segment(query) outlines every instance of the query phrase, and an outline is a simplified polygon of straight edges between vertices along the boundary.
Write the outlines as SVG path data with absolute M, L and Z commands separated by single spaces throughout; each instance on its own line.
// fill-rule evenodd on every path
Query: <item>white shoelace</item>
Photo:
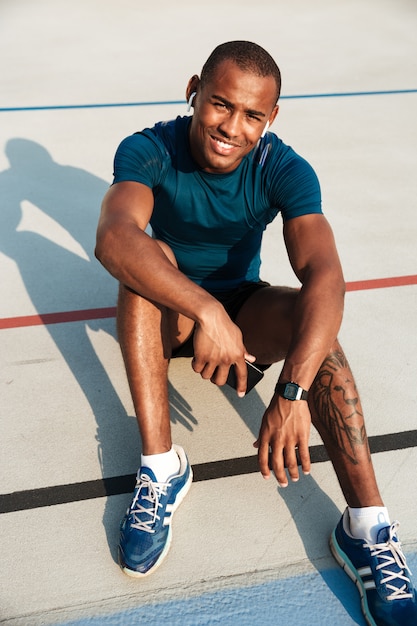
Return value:
M 163 506 L 160 502 L 160 497 L 166 495 L 169 483 L 160 483 L 152 481 L 146 474 L 142 474 L 139 479 L 139 483 L 136 488 L 137 490 L 131 506 L 130 512 L 133 516 L 134 520 L 130 527 L 150 533 L 155 532 L 153 526 L 156 521 L 160 519 L 158 515 L 158 509 Z M 144 506 L 138 502 L 140 496 L 142 501 L 150 502 L 150 506 Z M 140 519 L 147 515 L 148 520 Z M 143 494 L 142 490 L 147 490 L 147 493 Z
M 410 579 L 406 574 L 409 570 L 406 563 L 406 559 L 401 549 L 401 545 L 399 541 L 394 541 L 393 538 L 399 526 L 398 522 L 394 522 L 391 526 L 389 532 L 389 538 L 387 542 L 373 545 L 365 544 L 371 551 L 371 555 L 382 561 L 376 567 L 385 577 L 381 579 L 381 584 L 385 584 L 388 590 L 393 592 L 386 598 L 389 600 L 412 598 L 413 594 L 409 593 L 407 585 L 411 583 Z M 397 586 L 391 583 L 394 581 L 404 581 L 403 586 Z M 390 567 L 396 565 L 398 569 Z

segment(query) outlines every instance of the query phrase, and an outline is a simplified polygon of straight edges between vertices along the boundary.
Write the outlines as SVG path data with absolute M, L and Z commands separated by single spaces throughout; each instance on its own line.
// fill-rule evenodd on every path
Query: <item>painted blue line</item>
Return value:
M 143 102 L 109 103 L 84 104 L 66 105 L 53 105 L 43 106 L 21 107 L 12 107 L 0 108 L 0 112 L 12 112 L 33 111 L 56 110 L 88 109 L 106 108 L 154 106 L 177 105 L 184 105 L 186 100 L 179 100 L 177 101 L 153 101 Z
M 346 92 L 325 93 L 313 94 L 301 94 L 297 95 L 281 96 L 280 100 L 281 99 L 296 99 L 319 98 L 324 98 L 368 96 L 394 95 L 399 94 L 404 94 L 417 93 L 417 89 L 402 89 L 400 90 L 392 90 L 370 91 Z
M 63 105 L 32 106 L 24 107 L 0 107 L 0 112 L 12 112 L 62 110 L 85 109 L 110 108 L 153 106 L 178 105 L 184 105 L 186 100 L 175 100 L 171 101 L 154 101 L 138 102 L 104 103 L 85 104 Z M 284 95 L 279 99 L 303 99 L 326 98 L 352 97 L 365 96 L 373 96 L 392 95 L 417 93 L 417 89 L 401 89 L 399 90 L 367 91 L 331 93 L 306 94 L 290 95 Z

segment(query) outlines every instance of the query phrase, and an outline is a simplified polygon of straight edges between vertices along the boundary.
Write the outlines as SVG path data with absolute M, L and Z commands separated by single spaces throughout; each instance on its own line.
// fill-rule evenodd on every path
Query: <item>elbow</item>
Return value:
M 346 289 L 346 284 L 343 275 L 340 271 L 336 273 L 330 273 L 326 281 L 330 288 L 330 290 L 334 297 L 340 301 L 343 305 L 345 299 Z
M 342 274 L 337 281 L 336 286 L 335 288 L 337 293 L 339 293 L 341 299 L 344 300 L 346 293 L 346 283 Z
M 110 232 L 99 227 L 97 232 L 96 243 L 94 251 L 94 254 L 97 260 L 109 271 L 112 266 L 113 262 L 112 257 L 112 251 L 114 247 L 111 242 L 112 238 L 111 232 Z
M 97 260 L 98 260 L 101 264 L 104 257 L 105 252 L 105 248 L 106 248 L 103 242 L 103 238 L 98 231 L 96 239 L 96 244 L 94 250 L 94 254 Z
M 102 242 L 98 240 L 97 239 L 96 244 L 94 251 L 95 258 L 101 263 L 103 264 L 104 251 L 104 247 L 103 246 L 101 243 Z
M 304 274 L 302 282 L 302 290 L 310 291 L 320 298 L 325 298 L 343 311 L 346 291 L 346 285 L 342 271 L 333 267 L 329 267 L 317 272 L 311 271 Z
M 346 284 L 341 267 L 328 264 L 330 265 L 320 267 L 319 269 L 313 268 L 307 268 L 298 276 L 302 285 L 311 284 L 316 284 L 321 286 L 321 288 L 329 288 L 333 293 L 344 297 L 346 292 Z
M 333 282 L 331 291 L 333 295 L 333 300 L 340 313 L 340 318 L 342 318 L 345 304 L 346 284 L 343 275 L 342 275 L 337 278 Z

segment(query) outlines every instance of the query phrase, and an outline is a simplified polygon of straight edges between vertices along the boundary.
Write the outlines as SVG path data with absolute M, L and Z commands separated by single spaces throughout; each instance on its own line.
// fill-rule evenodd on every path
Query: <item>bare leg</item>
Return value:
M 337 341 L 320 367 L 309 393 L 309 405 L 312 421 L 322 438 L 337 475 L 348 505 L 352 507 L 379 506 L 383 505 L 376 481 L 369 448 L 361 404 L 353 376 L 346 358 L 340 345 Z M 275 287 L 269 287 L 256 292 L 246 301 L 238 315 L 236 322 L 241 328 L 247 349 L 256 356 L 259 363 L 273 363 L 285 358 L 291 340 L 293 312 L 298 291 L 294 289 Z
M 173 347 L 180 345 L 192 332 L 193 321 L 144 298 L 122 285 L 120 285 L 117 313 L 117 322 L 118 336 L 142 441 L 142 453 L 148 455 L 170 451 L 172 445 L 171 436 L 168 390 L 168 367 Z M 169 257 L 173 257 L 168 248 L 160 244 Z
M 263 364 L 272 364 L 284 359 L 288 350 L 291 339 L 295 301 L 299 292 L 292 288 L 274 286 L 261 289 L 252 294 L 243 305 L 236 318 L 236 323 L 240 328 L 243 334 L 244 342 L 248 352 L 256 356 L 256 362 Z
M 309 406 L 313 423 L 319 432 L 332 462 L 348 505 L 352 507 L 383 506 L 375 476 L 368 443 L 361 403 L 353 376 L 340 344 L 337 341 L 321 366 L 309 393 Z
M 169 451 L 171 447 L 170 421 L 167 385 L 168 355 L 164 354 L 164 342 L 167 338 L 165 314 L 156 306 L 120 285 L 117 314 L 118 335 L 142 441 L 142 450 L 144 454 L 151 454 Z

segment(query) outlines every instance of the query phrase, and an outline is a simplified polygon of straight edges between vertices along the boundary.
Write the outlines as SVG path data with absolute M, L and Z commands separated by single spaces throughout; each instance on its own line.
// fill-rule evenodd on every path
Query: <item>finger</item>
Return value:
M 193 370 L 197 373 L 201 373 L 205 365 L 205 362 L 199 359 L 195 356 L 194 356 L 191 363 L 192 367 Z
M 212 362 L 208 361 L 203 357 L 199 357 L 198 355 L 194 355 L 192 362 L 192 367 L 195 372 L 201 375 L 202 379 L 210 379 L 214 376 L 217 365 L 216 362 Z
M 236 385 L 236 389 L 238 397 L 242 397 L 246 394 L 247 384 L 247 366 L 245 361 L 246 360 L 242 359 L 235 363 Z
M 216 372 L 216 367 L 211 365 L 208 363 L 203 363 L 196 361 L 192 360 L 192 367 L 195 372 L 199 374 L 204 380 L 211 379 L 215 376 Z
M 201 377 L 205 380 L 212 379 L 216 377 L 216 365 L 214 364 L 206 363 L 202 370 L 200 372 Z
M 269 456 L 269 445 L 261 443 L 259 438 L 253 445 L 258 448 L 258 461 L 259 469 L 264 479 L 270 479 Z
M 311 466 L 311 461 L 310 457 L 308 444 L 300 443 L 298 450 L 299 459 L 300 461 L 303 474 L 308 475 L 310 474 Z
M 223 386 L 226 382 L 228 377 L 230 366 L 226 365 L 219 365 L 215 370 L 212 377 L 211 378 L 211 382 L 219 386 Z
M 290 448 L 284 452 L 286 463 L 287 470 L 290 477 L 293 482 L 298 482 L 299 478 L 298 462 L 296 452 L 296 448 Z
M 245 352 L 244 356 L 245 360 L 249 361 L 250 363 L 254 363 L 256 361 L 256 357 L 255 356 Z
M 273 450 L 271 456 L 271 465 L 275 475 L 277 481 L 280 487 L 284 488 L 288 486 L 288 479 L 285 468 L 284 459 L 284 454 L 282 449 L 277 450 Z

